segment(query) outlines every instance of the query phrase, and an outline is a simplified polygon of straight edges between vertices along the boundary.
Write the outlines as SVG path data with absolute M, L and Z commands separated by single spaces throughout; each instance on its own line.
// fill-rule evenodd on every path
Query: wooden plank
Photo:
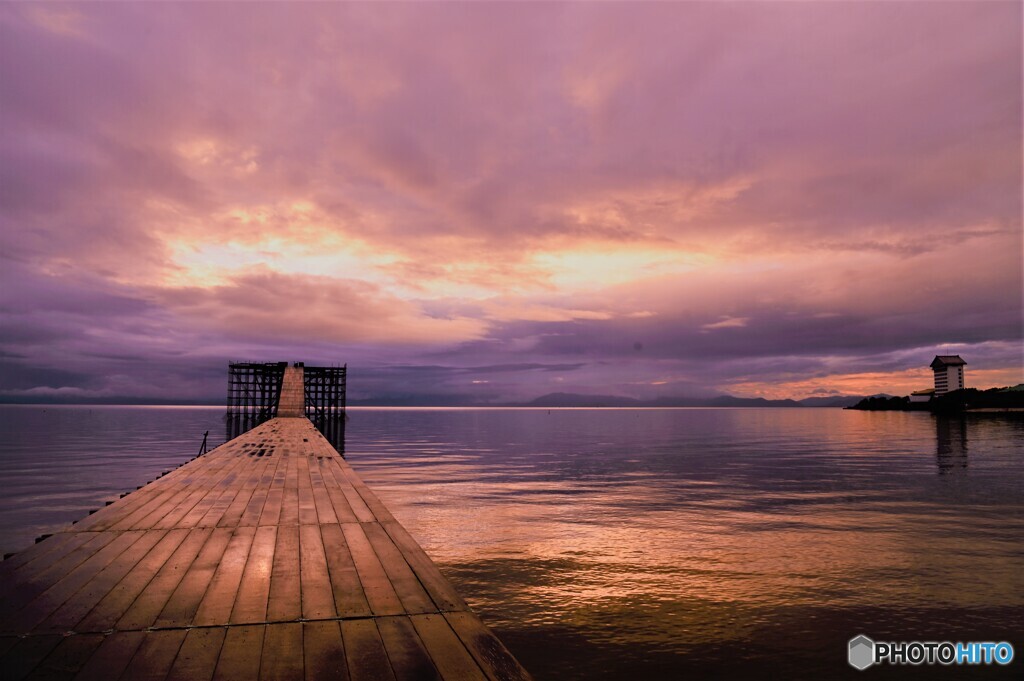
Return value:
M 375 623 L 372 619 L 341 620 L 342 635 L 349 676 L 352 681 L 394 681 L 395 677 Z
M 157 627 L 186 626 L 191 624 L 231 538 L 233 531 L 229 528 L 211 528 L 211 535 L 171 596 L 155 622 Z
M 238 526 L 253 526 L 258 524 L 261 515 L 266 502 L 269 490 L 265 486 L 259 485 L 257 480 L 257 486 L 238 522 Z M 263 475 L 262 474 L 266 464 L 262 462 L 256 464 L 259 475 Z
M 272 575 L 270 581 L 269 600 L 267 606 L 267 620 L 273 622 L 298 620 L 302 615 L 300 571 L 300 556 L 299 525 L 277 527 L 277 539 L 274 554 Z
M 263 446 L 269 430 L 265 424 L 238 439 L 250 447 L 244 449 L 240 447 L 238 458 L 242 465 L 235 486 L 239 487 L 239 493 L 232 501 L 219 523 L 222 526 L 236 526 L 252 500 L 252 496 L 260 486 L 265 471 L 269 468 L 273 470 L 280 463 L 276 457 L 255 457 L 250 453 Z
M 75 681 L 106 681 L 119 678 L 136 652 L 146 636 L 145 632 L 124 632 L 107 635 L 97 651 L 93 654 L 75 677 Z
M 387 615 L 404 614 L 403 606 L 375 552 L 364 532 L 361 524 L 346 524 L 341 526 L 367 601 L 373 614 L 378 616 Z
M 164 514 L 176 504 L 179 499 L 193 492 L 185 483 L 175 483 L 164 478 L 151 483 L 120 501 L 93 515 L 98 516 L 105 514 L 96 520 L 88 529 L 105 530 L 126 530 L 136 528 L 147 529 Z
M 42 662 L 27 677 L 34 680 L 46 680 L 72 679 L 103 642 L 104 636 L 100 634 L 66 636 Z
M 337 467 L 336 471 L 340 472 L 344 478 L 359 495 L 362 501 L 374 516 L 376 520 L 381 522 L 394 521 L 395 519 L 386 507 L 358 476 L 349 464 L 342 459 L 333 460 Z
M 322 525 L 321 530 L 333 593 L 336 611 L 340 617 L 364 617 L 373 614 L 366 599 L 356 568 L 340 525 Z
M 333 593 L 320 525 L 302 525 L 300 531 L 301 616 L 305 619 L 322 619 L 336 616 L 336 612 Z
M 116 628 L 120 630 L 140 629 L 152 626 L 173 592 L 212 533 L 212 527 L 189 530 L 186 537 L 124 614 L 118 621 Z
M 124 681 L 163 681 L 168 673 L 186 636 L 186 630 L 159 630 L 147 632 L 144 639 L 120 677 Z
M 229 463 L 194 480 L 188 487 L 199 487 L 197 491 L 181 500 L 161 518 L 152 525 L 156 527 L 163 528 L 178 527 L 195 527 L 219 495 L 218 489 L 222 482 L 238 470 L 245 468 L 245 462 L 239 457 L 233 457 Z
M 0 603 L 0 621 L 7 621 L 13 613 L 17 612 L 66 574 L 70 572 L 115 539 L 115 535 L 108 533 L 90 533 L 89 540 L 46 568 L 21 575 Z
M 238 681 L 256 679 L 259 674 L 265 625 L 249 625 L 228 627 L 226 636 L 219 658 L 214 676 L 214 681 Z
M 406 613 L 421 613 L 436 612 L 437 608 L 405 560 L 401 551 L 397 548 L 383 528 L 378 524 L 363 524 L 361 528 L 372 546 L 404 608 Z
M 336 486 L 342 493 L 358 522 L 374 522 L 378 520 L 367 506 L 358 492 L 354 489 L 341 470 L 338 459 L 325 459 L 326 465 L 323 470 L 330 474 Z
M 457 681 L 486 681 L 486 675 L 449 625 L 442 615 L 414 615 L 409 617 L 443 679 Z
M 442 574 L 436 565 L 427 555 L 418 544 L 398 522 L 385 522 L 380 524 L 395 544 L 401 551 L 406 561 L 412 568 L 420 582 L 424 586 L 439 610 L 444 611 L 460 611 L 469 609 L 466 603 Z
M 286 456 L 283 460 L 287 462 L 285 472 L 285 479 L 282 500 L 282 505 L 279 522 L 280 525 L 289 525 L 298 524 L 299 520 L 299 505 L 297 475 L 297 462 L 294 456 Z
M 10 613 L 24 605 L 26 594 L 22 593 L 32 582 L 37 580 L 39 573 L 64 560 L 71 554 L 96 537 L 95 533 L 78 533 L 74 534 L 58 534 L 33 546 L 38 547 L 54 542 L 52 550 L 32 555 L 19 566 L 12 566 L 9 572 L 3 572 L 0 582 L 0 613 Z M 12 593 L 14 600 L 21 600 L 21 605 L 15 605 L 12 601 Z
M 303 624 L 296 622 L 268 625 L 264 637 L 259 678 L 264 681 L 304 681 Z
M 303 623 L 303 640 L 305 675 L 306 681 L 317 681 L 328 679 L 339 681 L 347 681 L 349 677 L 340 627 L 338 621 L 330 620 L 329 621 L 307 622 Z
M 49 547 L 32 550 L 8 566 L 0 565 L 0 575 L 17 578 L 0 582 L 0 613 L 20 627 L 37 627 L 31 637 L 0 639 L 0 665 L 17 652 L 22 677 L 31 671 L 37 678 L 68 678 L 81 668 L 81 678 L 227 679 L 370 678 L 530 678 L 490 631 L 468 609 L 438 569 L 363 482 L 305 419 L 270 421 L 213 455 L 196 460 L 114 505 L 95 527 L 111 530 L 63 532 Z M 245 443 L 258 443 L 272 456 L 252 457 Z M 47 638 L 50 631 L 75 631 L 65 639 Z M 147 525 L 163 529 L 124 529 Z
M 468 612 L 451 612 L 444 615 L 450 626 L 491 681 L 530 681 L 531 677 L 493 632 L 486 627 L 475 614 Z
M 61 532 L 30 546 L 20 551 L 13 556 L 0 562 L 0 593 L 6 590 L 9 584 L 8 580 L 18 571 L 31 563 L 43 559 L 47 562 L 53 562 L 76 548 L 89 539 L 89 536 L 82 533 L 65 533 Z
M 0 636 L 0 659 L 15 645 L 17 644 L 20 639 L 18 636 L 12 635 L 8 635 L 4 636 Z
M 397 681 L 441 679 L 429 655 L 419 637 L 411 621 L 405 616 L 377 618 L 376 622 Z
M 313 497 L 317 515 L 318 522 L 324 524 L 333 524 L 338 522 L 338 518 L 333 506 L 325 485 L 320 468 L 320 461 L 316 458 L 311 458 L 309 462 L 308 469 Z
M 235 458 L 230 456 L 206 457 L 191 462 L 173 473 L 157 480 L 131 494 L 127 497 L 95 514 L 95 520 L 91 519 L 84 524 L 86 529 L 129 529 L 136 526 L 146 528 L 163 516 L 160 514 L 143 521 L 162 508 L 165 514 L 177 501 L 191 493 L 198 481 L 207 476 L 220 474 L 229 467 L 236 464 Z
M 39 630 L 56 632 L 72 630 L 92 611 L 107 594 L 111 592 L 166 534 L 162 531 L 138 532 L 140 538 L 92 579 L 53 613 L 40 625 Z
M 310 477 L 309 456 L 300 455 L 293 457 L 297 464 L 297 481 L 299 504 L 299 523 L 303 525 L 318 524 L 318 517 Z
M 151 483 L 134 491 L 118 503 L 102 508 L 82 519 L 72 526 L 71 530 L 75 532 L 88 531 L 101 531 L 109 528 L 113 524 L 147 504 L 151 503 L 158 497 L 172 493 L 170 486 Z
M 288 366 L 285 370 L 281 386 L 278 402 L 277 415 L 283 420 L 294 418 L 304 418 L 305 412 L 304 371 L 303 367 Z
M 191 528 L 199 526 L 206 515 L 219 500 L 224 491 L 221 485 L 231 477 L 232 473 L 229 472 L 223 479 L 209 485 L 203 492 L 202 496 L 197 503 L 184 513 L 174 524 L 174 526 Z M 166 517 L 163 524 L 166 525 Z
M 118 531 L 130 529 L 139 526 L 142 521 L 158 510 L 166 507 L 180 496 L 189 494 L 189 490 L 183 486 L 177 486 L 155 482 L 137 492 L 147 493 L 145 502 L 132 507 L 126 507 L 121 515 L 110 519 L 96 525 L 96 530 L 113 530 Z M 118 505 L 116 504 L 106 508 L 116 509 Z
M 226 629 L 219 627 L 189 629 L 178 652 L 165 681 L 210 681 L 214 674 L 225 638 Z
M 223 489 L 215 502 L 211 506 L 207 512 L 198 522 L 196 526 L 207 527 L 216 527 L 233 501 L 241 491 L 241 485 L 238 480 L 240 474 L 237 469 L 231 472 L 219 485 Z
M 339 523 L 356 522 L 359 520 L 356 516 L 344 493 L 342 491 L 328 467 L 332 464 L 329 459 L 318 460 L 318 470 L 323 480 L 334 511 Z
M 248 557 L 256 529 L 251 527 L 243 527 L 232 530 L 232 535 L 194 617 L 194 624 L 201 625 L 222 624 L 228 622 L 235 601 L 236 595 Z
M 270 578 L 273 566 L 274 550 L 278 528 L 273 526 L 257 527 L 229 620 L 233 624 L 257 623 L 265 621 L 270 585 Z
M 159 509 L 136 525 L 137 527 L 167 529 L 178 527 L 190 528 L 195 525 L 181 522 L 187 515 L 209 495 L 208 480 L 202 486 L 192 491 L 182 498 L 167 504 Z
M 233 453 L 233 448 L 229 445 L 223 445 L 204 457 L 192 461 L 169 474 L 133 492 L 113 505 L 101 509 L 73 527 L 72 531 L 81 531 L 109 529 L 129 516 L 141 510 L 143 506 L 148 506 L 149 510 L 141 513 L 136 519 L 143 517 L 159 505 L 158 497 L 165 501 L 172 495 L 181 493 L 203 476 L 236 463 L 237 458 Z
M 127 549 L 140 538 L 141 532 L 119 534 L 105 546 L 77 567 L 64 575 L 36 597 L 8 621 L 6 627 L 15 627 L 19 633 L 27 633 L 42 622 Z
M 154 548 L 146 554 L 116 586 L 103 597 L 100 601 L 76 627 L 77 631 L 104 631 L 112 628 L 128 609 L 186 537 L 188 531 L 180 530 L 172 530 L 163 535 Z
M 27 677 L 38 664 L 49 655 L 51 651 L 59 645 L 64 637 L 60 635 L 43 635 L 21 638 L 0 660 L 0 667 L 5 681 L 19 681 Z
M 258 467 L 250 466 L 241 485 L 240 490 L 218 522 L 218 527 L 236 527 L 242 515 L 246 509 L 257 487 L 260 473 Z M 249 459 L 244 454 L 240 459 Z
M 278 525 L 280 520 L 281 511 L 284 492 L 284 475 L 283 470 L 279 476 L 276 472 L 270 487 L 265 504 L 258 523 L 260 525 Z M 284 467 L 278 465 L 279 469 Z

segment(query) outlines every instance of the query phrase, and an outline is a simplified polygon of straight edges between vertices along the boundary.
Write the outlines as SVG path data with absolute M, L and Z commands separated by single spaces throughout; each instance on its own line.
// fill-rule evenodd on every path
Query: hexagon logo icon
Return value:
M 859 670 L 863 670 L 870 666 L 874 663 L 874 641 L 863 635 L 860 635 L 850 640 L 848 646 L 848 660 L 850 665 Z

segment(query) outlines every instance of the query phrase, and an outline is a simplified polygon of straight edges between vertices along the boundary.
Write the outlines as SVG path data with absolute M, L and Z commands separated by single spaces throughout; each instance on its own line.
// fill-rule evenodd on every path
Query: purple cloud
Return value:
M 787 391 L 796 396 L 911 381 L 937 347 L 961 347 L 980 381 L 1020 382 L 1022 333 L 1021 6 L 1017 3 L 834 4 L 301 5 L 152 5 L 10 4 L 0 7 L 0 354 L 6 365 L 0 385 L 4 400 L 45 393 L 83 398 L 213 399 L 221 395 L 223 361 L 233 358 L 350 362 L 355 395 L 429 394 L 438 400 L 511 401 L 555 391 L 649 395 Z

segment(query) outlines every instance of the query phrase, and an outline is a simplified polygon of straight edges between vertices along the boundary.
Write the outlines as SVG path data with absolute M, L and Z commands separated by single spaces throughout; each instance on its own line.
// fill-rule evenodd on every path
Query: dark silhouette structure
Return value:
M 283 380 L 289 363 L 229 362 L 226 425 L 226 442 L 278 416 Z M 324 367 L 305 366 L 303 362 L 296 362 L 293 369 L 302 371 L 305 414 L 339 453 L 344 454 L 347 365 Z

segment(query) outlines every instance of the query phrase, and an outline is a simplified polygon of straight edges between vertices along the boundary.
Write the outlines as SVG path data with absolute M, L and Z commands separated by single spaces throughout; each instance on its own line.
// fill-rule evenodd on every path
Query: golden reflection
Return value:
M 737 467 L 766 466 L 780 481 L 750 479 L 725 467 L 712 478 L 623 470 L 612 476 L 565 476 L 541 465 L 479 467 L 480 459 L 439 447 L 430 456 L 390 460 L 386 470 L 361 468 L 356 454 L 352 462 L 403 524 L 488 617 L 510 617 L 511 626 L 558 625 L 586 630 L 589 639 L 662 646 L 747 640 L 789 609 L 954 608 L 993 608 L 993 594 L 1003 594 L 1000 606 L 1024 606 L 1012 525 L 977 533 L 973 510 L 956 511 L 949 488 L 927 489 L 938 467 L 965 465 L 969 425 L 962 421 L 933 423 L 931 415 L 802 410 L 784 417 L 767 411 L 736 416 L 735 442 L 775 443 L 761 455 L 770 459 L 735 459 Z M 780 443 L 816 428 L 820 449 L 791 455 Z M 810 460 L 824 466 L 810 487 L 788 473 Z M 896 433 L 926 446 L 898 457 L 893 454 Z M 886 482 L 894 471 L 922 490 L 908 496 Z M 951 589 L 950 578 L 957 575 L 971 575 Z
M 964 471 L 968 466 L 968 424 L 967 417 L 961 416 L 940 416 L 935 418 L 936 426 L 936 455 L 937 463 L 940 474 L 950 474 Z

